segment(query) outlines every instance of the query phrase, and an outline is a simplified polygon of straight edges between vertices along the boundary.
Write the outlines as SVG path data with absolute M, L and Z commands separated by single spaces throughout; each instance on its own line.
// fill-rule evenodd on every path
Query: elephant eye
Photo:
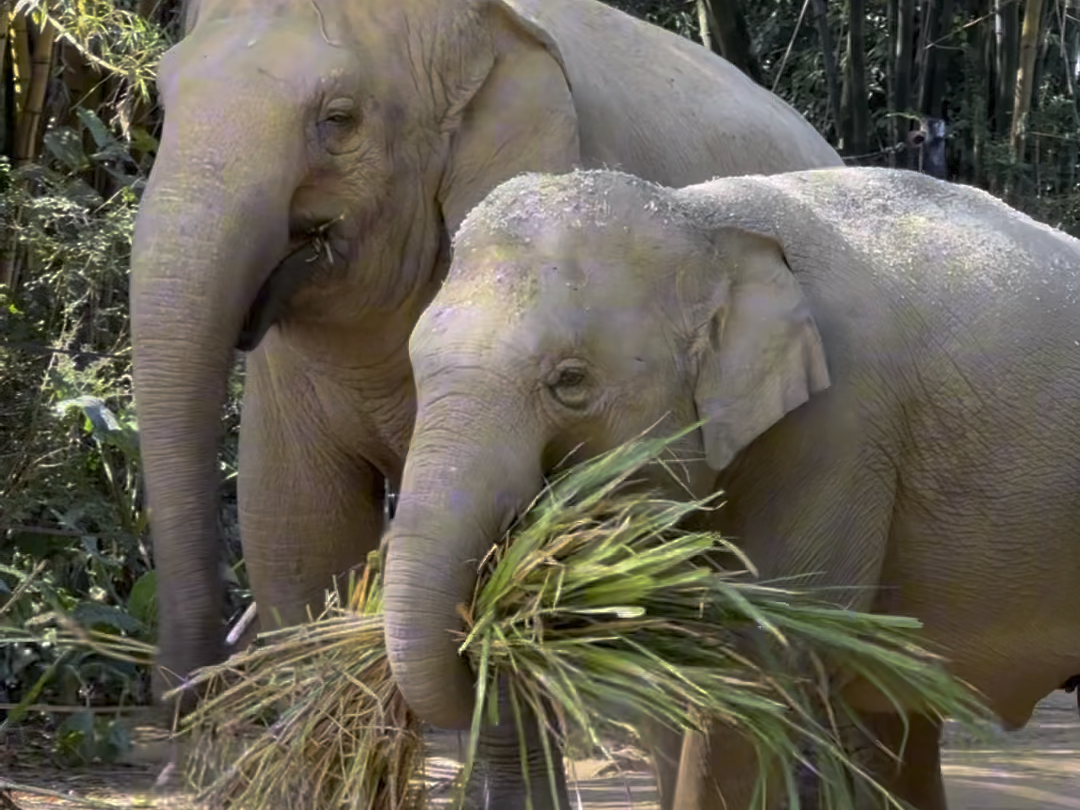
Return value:
M 323 122 L 337 126 L 345 126 L 353 123 L 355 119 L 355 112 L 351 109 L 346 109 L 340 107 L 331 109 L 323 116 Z
M 318 123 L 318 131 L 322 147 L 331 155 L 343 155 L 356 151 L 362 145 L 362 135 L 359 127 L 363 118 L 362 111 L 352 99 L 336 99 L 324 109 Z
M 580 366 L 574 365 L 558 369 L 548 387 L 555 399 L 565 407 L 573 409 L 580 409 L 586 406 L 590 399 L 589 377 L 586 370 Z
M 329 123 L 344 125 L 350 123 L 352 119 L 350 114 L 342 111 L 335 112 L 332 112 L 328 114 L 325 120 Z

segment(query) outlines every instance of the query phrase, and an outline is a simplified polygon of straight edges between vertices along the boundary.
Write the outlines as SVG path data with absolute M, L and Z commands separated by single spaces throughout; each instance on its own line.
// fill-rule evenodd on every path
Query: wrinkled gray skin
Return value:
M 240 526 L 245 560 L 263 626 L 301 621 L 309 604 L 317 609 L 333 575 L 363 561 L 382 533 L 384 482 L 398 484 L 416 408 L 406 345 L 412 326 L 447 270 L 449 238 L 467 211 L 498 183 L 525 170 L 564 171 L 578 165 L 621 167 L 656 181 L 681 185 L 729 174 L 839 165 L 838 155 L 795 111 L 705 48 L 588 0 L 204 0 L 188 8 L 186 38 L 162 59 L 158 81 L 165 108 L 164 133 L 136 226 L 131 286 L 135 389 L 158 582 L 161 668 L 178 676 L 222 658 L 220 546 L 215 507 L 219 477 L 216 458 L 227 375 L 237 347 L 253 350 L 247 358 L 238 479 Z M 310 231 L 330 223 L 324 247 L 305 246 Z
M 696 497 L 723 488 L 727 504 L 712 515 L 713 527 L 738 540 L 766 577 L 819 571 L 815 585 L 869 586 L 848 594 L 852 607 L 919 617 L 928 644 L 945 652 L 953 671 L 982 691 L 1006 727 L 1023 726 L 1038 701 L 1080 670 L 1076 641 L 1080 563 L 1080 419 L 1080 243 L 1016 212 L 982 192 L 906 171 L 838 169 L 775 176 L 719 179 L 677 191 L 614 172 L 521 176 L 501 186 L 470 214 L 458 232 L 449 278 L 414 329 L 409 348 L 417 386 L 418 416 L 388 546 L 386 614 L 390 661 L 408 701 L 422 716 L 459 724 L 471 708 L 471 680 L 449 636 L 475 581 L 476 564 L 514 513 L 538 494 L 543 474 L 580 444 L 578 459 L 600 453 L 655 425 L 661 435 L 706 419 L 679 447 L 686 485 Z M 756 768 L 751 751 L 728 729 L 716 728 L 710 738 L 684 741 L 675 807 L 720 808 L 719 785 L 729 808 L 744 808 Z M 885 783 L 921 810 L 944 809 L 937 723 L 915 715 L 902 769 L 878 764 Z M 898 749 L 903 726 L 885 699 L 867 684 L 849 680 L 844 692 L 883 741 Z M 685 491 L 658 475 L 673 497 Z

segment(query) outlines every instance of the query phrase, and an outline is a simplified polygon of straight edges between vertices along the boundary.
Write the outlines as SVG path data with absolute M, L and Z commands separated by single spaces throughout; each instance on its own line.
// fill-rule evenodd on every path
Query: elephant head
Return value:
M 525 169 L 567 170 L 579 160 L 577 122 L 559 52 L 543 31 L 500 0 L 371 2 L 203 0 L 187 9 L 188 34 L 160 62 L 158 83 L 165 112 L 164 132 L 135 229 L 131 286 L 136 398 L 161 604 L 160 665 L 180 675 L 220 658 L 222 631 L 216 499 L 220 413 L 235 348 L 263 351 L 270 330 L 317 361 L 325 333 L 350 333 L 338 344 L 376 364 L 396 338 L 401 346 L 448 261 L 448 235 L 489 188 Z M 355 324 L 368 329 L 356 338 Z
M 388 545 L 386 628 L 391 665 L 408 702 L 421 717 L 445 728 L 466 726 L 472 709 L 473 677 L 457 654 L 453 632 L 460 629 L 457 608 L 471 597 L 478 563 L 522 508 L 539 493 L 545 474 L 574 451 L 578 459 L 600 453 L 651 429 L 666 435 L 702 422 L 672 449 L 684 461 L 682 482 L 659 474 L 656 483 L 703 496 L 742 448 L 830 382 L 821 340 L 799 283 L 787 265 L 782 246 L 769 235 L 704 217 L 692 197 L 616 172 L 577 172 L 569 176 L 523 175 L 497 188 L 470 214 L 455 237 L 454 259 L 446 282 L 417 325 L 409 342 L 418 396 L 418 414 Z

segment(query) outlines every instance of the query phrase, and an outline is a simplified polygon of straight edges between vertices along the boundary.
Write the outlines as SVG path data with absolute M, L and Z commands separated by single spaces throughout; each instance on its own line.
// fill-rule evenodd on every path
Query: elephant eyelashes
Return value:
M 322 122 L 337 126 L 347 126 L 355 123 L 358 116 L 357 104 L 352 99 L 346 98 L 339 98 L 326 106 L 322 118 Z

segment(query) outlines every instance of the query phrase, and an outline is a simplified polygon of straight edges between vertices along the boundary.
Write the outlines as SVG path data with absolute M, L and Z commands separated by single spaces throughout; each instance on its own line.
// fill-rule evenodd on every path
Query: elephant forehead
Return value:
M 529 235 L 554 227 L 604 225 L 634 219 L 642 211 L 663 216 L 678 209 L 668 189 L 627 173 L 608 170 L 577 170 L 559 174 L 531 172 L 515 176 L 496 187 L 470 212 L 460 227 L 460 238 L 468 240 L 470 233 L 513 232 Z
M 314 94 L 343 79 L 363 75 L 366 82 L 375 81 L 387 73 L 393 52 L 378 53 L 372 48 L 340 47 L 340 42 L 327 35 L 327 24 L 312 12 L 311 4 L 302 7 L 281 9 L 279 14 L 236 11 L 230 15 L 208 20 L 200 19 L 195 29 L 166 54 L 159 65 L 159 79 L 165 93 L 191 87 L 192 92 L 204 96 L 209 92 L 232 93 L 222 100 L 236 102 L 243 96 L 263 94 L 262 103 L 287 100 L 296 96 L 297 91 L 304 95 Z M 210 90 L 208 84 L 230 86 Z
M 647 219 L 643 221 L 620 220 L 601 224 L 561 220 L 536 224 L 531 233 L 500 233 L 469 241 L 458 248 L 440 297 L 448 301 L 489 299 L 502 305 L 512 304 L 515 311 L 528 308 L 546 296 L 567 297 L 587 303 L 593 297 L 639 297 L 646 293 L 647 279 L 656 277 L 659 269 L 675 263 L 681 242 L 673 232 Z
M 196 31 L 206 23 L 227 20 L 243 21 L 250 33 L 259 25 L 315 26 L 329 43 L 339 44 L 343 36 L 360 26 L 369 27 L 376 24 L 381 28 L 400 28 L 404 9 L 397 4 L 374 2 L 345 3 L 339 2 L 314 2 L 310 0 L 200 0 L 197 14 Z M 356 41 L 355 35 L 349 41 Z

